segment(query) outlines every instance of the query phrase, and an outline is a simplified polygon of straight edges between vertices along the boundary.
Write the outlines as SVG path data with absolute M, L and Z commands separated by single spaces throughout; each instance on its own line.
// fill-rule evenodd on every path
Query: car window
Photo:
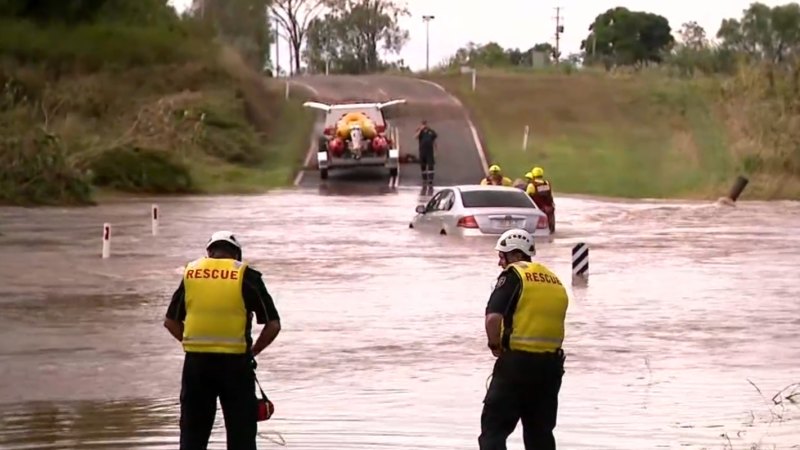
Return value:
M 464 208 L 501 207 L 524 208 L 536 208 L 535 204 L 526 193 L 520 190 L 511 191 L 487 190 L 476 190 L 474 191 L 465 191 L 461 192 L 462 201 Z
M 327 127 L 334 126 L 347 114 L 351 112 L 359 112 L 363 113 L 378 126 L 383 125 L 385 121 L 384 120 L 382 111 L 376 107 L 368 107 L 364 108 L 350 108 L 336 109 L 327 114 L 325 126 Z
M 428 212 L 435 210 L 439 201 L 443 196 L 445 192 L 446 191 L 440 191 L 431 198 L 427 204 L 425 209 L 427 213 Z
M 454 201 L 454 195 L 452 190 L 447 190 L 443 191 L 443 195 L 440 199 L 437 205 L 437 210 L 442 211 L 446 211 L 451 209 L 453 205 Z

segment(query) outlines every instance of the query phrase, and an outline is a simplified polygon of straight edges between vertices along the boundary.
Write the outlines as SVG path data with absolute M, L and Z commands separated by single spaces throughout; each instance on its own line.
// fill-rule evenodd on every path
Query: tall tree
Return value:
M 349 0 L 336 6 L 324 16 L 312 20 L 308 27 L 306 51 L 304 57 L 311 70 L 324 71 L 326 62 L 330 62 L 332 71 L 346 73 L 365 73 L 378 71 L 386 68 L 386 63 L 380 58 L 380 50 L 397 55 L 409 38 L 409 33 L 398 25 L 400 17 L 408 15 L 407 9 L 390 0 Z
M 581 44 L 581 48 L 587 55 L 587 60 L 603 60 L 609 68 L 612 65 L 635 65 L 650 62 L 661 62 L 665 52 L 675 43 L 668 20 L 662 16 L 645 12 L 631 11 L 623 7 L 615 7 L 597 16 L 595 20 L 589 28 L 590 34 Z
M 732 19 L 724 19 L 716 36 L 722 41 L 722 47 L 744 54 L 753 59 L 770 61 L 777 63 L 800 56 L 800 5 L 793 3 L 776 6 L 771 8 L 761 3 L 752 3 L 748 9 L 744 10 L 742 20 Z
M 334 7 L 339 0 L 273 0 L 271 10 L 278 22 L 279 28 L 283 29 L 289 41 L 293 57 L 294 71 L 299 74 L 301 63 L 301 49 L 305 39 L 310 23 L 319 16 L 324 9 Z

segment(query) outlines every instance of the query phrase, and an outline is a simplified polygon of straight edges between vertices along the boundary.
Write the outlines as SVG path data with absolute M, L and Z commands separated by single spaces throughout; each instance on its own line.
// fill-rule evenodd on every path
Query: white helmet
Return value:
M 530 233 L 523 229 L 512 229 L 503 233 L 498 240 L 494 250 L 506 253 L 514 250 L 518 250 L 530 256 L 534 256 L 536 252 L 535 251 L 534 239 Z
M 208 242 L 206 248 L 208 251 L 212 244 L 219 242 L 226 242 L 233 245 L 241 252 L 241 246 L 233 234 L 229 231 L 218 231 L 213 233 Z

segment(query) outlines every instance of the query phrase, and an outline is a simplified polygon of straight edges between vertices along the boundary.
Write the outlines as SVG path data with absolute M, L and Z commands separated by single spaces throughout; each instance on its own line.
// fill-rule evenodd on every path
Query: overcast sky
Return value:
M 581 41 L 588 33 L 588 27 L 597 15 L 615 6 L 623 6 L 633 10 L 647 11 L 666 16 L 675 32 L 679 30 L 682 23 L 693 20 L 705 28 L 709 37 L 714 37 L 722 19 L 732 17 L 739 18 L 752 1 L 742 0 L 708 1 L 704 4 L 697 0 L 629 0 L 625 1 L 593 0 L 563 0 L 559 2 L 550 0 L 494 0 L 490 2 L 478 0 L 404 0 L 412 16 L 403 19 L 402 26 L 410 31 L 410 39 L 400 55 L 413 70 L 424 69 L 426 58 L 426 33 L 422 15 L 434 15 L 435 19 L 430 23 L 430 63 L 433 67 L 470 41 L 481 44 L 494 41 L 505 47 L 515 47 L 527 49 L 540 42 L 554 42 L 556 7 L 560 5 L 562 20 L 565 30 L 561 37 L 561 50 L 563 56 L 579 51 Z M 281 67 L 288 64 L 288 46 L 284 41 L 280 49 Z M 180 11 L 191 5 L 191 0 L 169 0 Z M 771 6 L 789 3 L 789 1 L 765 1 L 761 2 Z M 467 3 L 476 5 L 475 9 L 467 8 Z M 486 3 L 491 7 L 476 7 Z

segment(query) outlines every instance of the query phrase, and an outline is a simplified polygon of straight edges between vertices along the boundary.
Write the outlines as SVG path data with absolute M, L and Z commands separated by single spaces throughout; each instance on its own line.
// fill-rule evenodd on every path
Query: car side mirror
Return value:
M 416 212 L 419 214 L 424 214 L 426 209 L 424 205 L 417 205 L 416 208 Z

